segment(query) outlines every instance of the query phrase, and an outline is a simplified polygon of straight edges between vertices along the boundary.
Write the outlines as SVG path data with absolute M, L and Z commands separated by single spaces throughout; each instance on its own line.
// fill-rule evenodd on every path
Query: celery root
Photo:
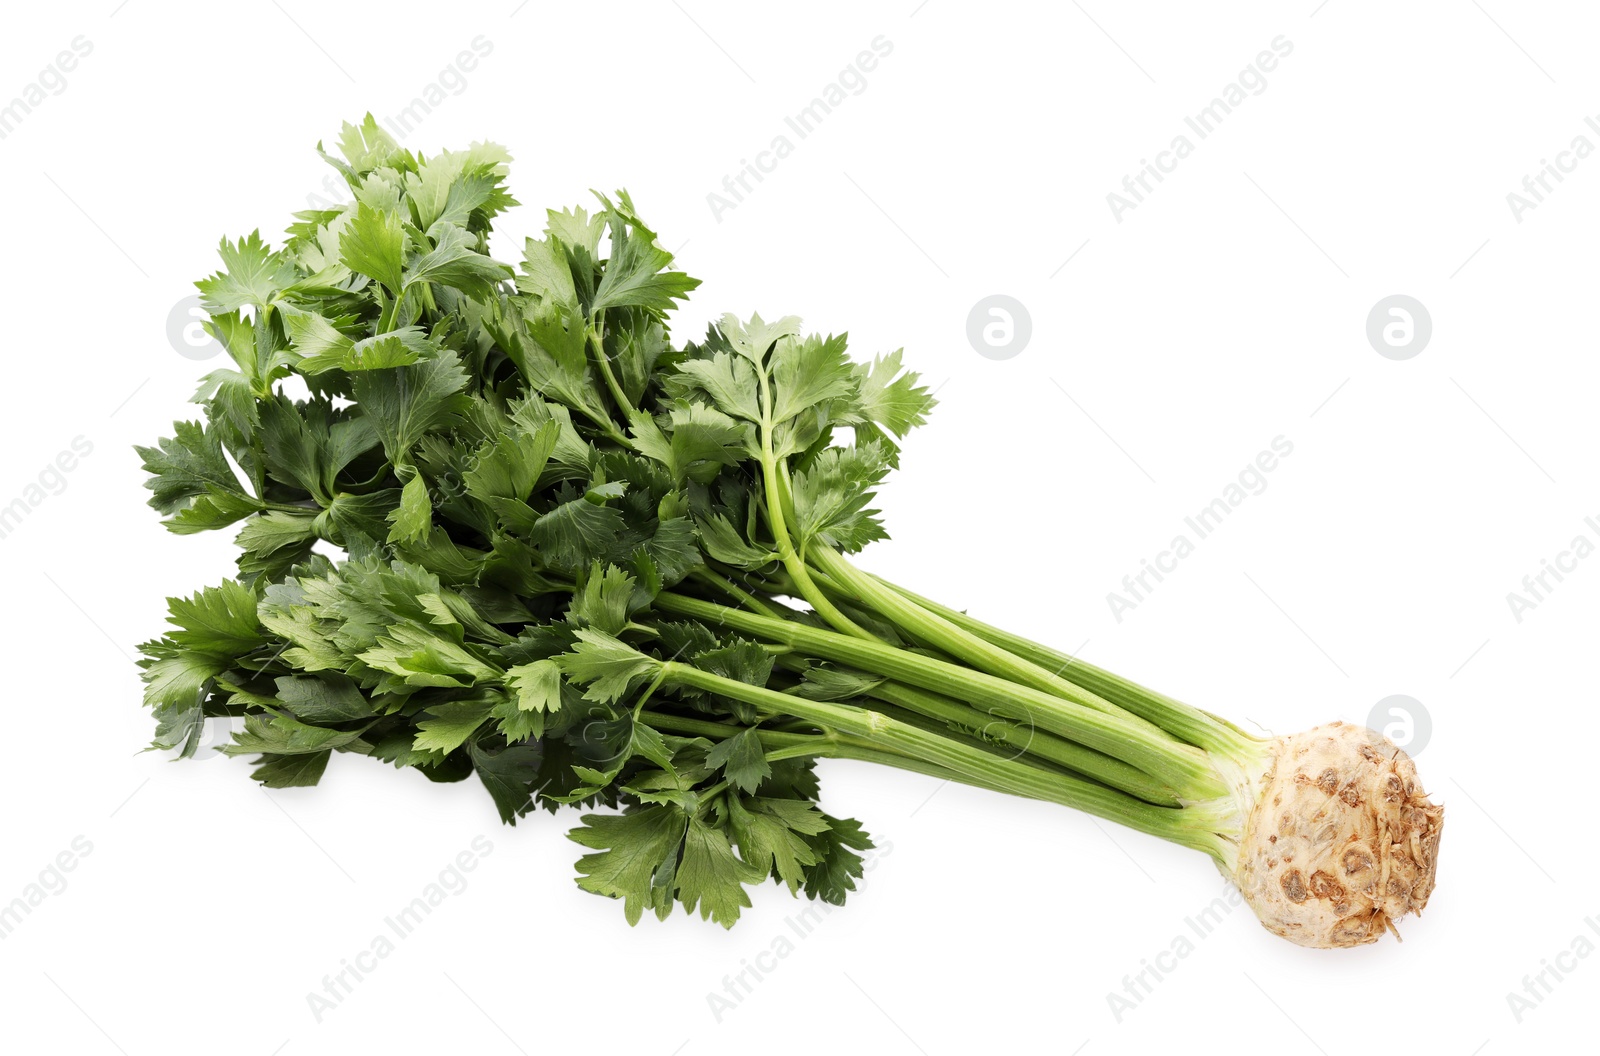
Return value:
M 1406 754 L 1369 729 L 1335 723 L 1274 740 L 858 569 L 851 556 L 887 536 L 874 497 L 935 400 L 895 352 L 856 362 L 843 335 L 804 334 L 798 319 L 723 316 L 699 342 L 672 343 L 670 313 L 700 283 L 679 270 L 622 191 L 587 210 L 552 211 L 543 237 L 526 239 L 518 269 L 488 256 L 495 217 L 510 206 L 507 151 L 489 142 L 428 157 L 399 146 L 373 119 L 344 128 L 333 163 L 352 189 L 350 204 L 298 212 L 280 249 L 253 235 L 221 246 L 225 270 L 198 282 L 212 335 L 238 368 L 211 372 L 195 397 L 205 413 L 141 453 L 153 505 L 177 534 L 237 527 L 237 573 L 216 587 L 169 601 L 171 630 L 140 648 L 156 746 L 192 756 L 210 717 L 241 720 L 226 754 L 260 756 L 254 776 L 270 788 L 317 784 L 334 754 L 366 756 L 446 782 L 477 776 L 508 824 L 537 808 L 590 807 L 572 837 L 581 889 L 621 901 L 629 923 L 682 906 L 729 927 L 765 881 L 838 904 L 854 889 L 870 839 L 857 822 L 823 812 L 816 760 L 845 758 L 1074 808 L 1210 855 L 1273 933 L 1310 948 L 1371 943 L 1427 904 L 1434 883 L 1443 810 L 1429 801 Z M 1026 572 L 1042 584 L 1054 572 L 1054 552 Z M 950 505 L 994 500 L 977 482 Z M 1025 518 L 1025 496 L 1000 496 Z M 1036 452 L 1043 474 L 1058 452 Z

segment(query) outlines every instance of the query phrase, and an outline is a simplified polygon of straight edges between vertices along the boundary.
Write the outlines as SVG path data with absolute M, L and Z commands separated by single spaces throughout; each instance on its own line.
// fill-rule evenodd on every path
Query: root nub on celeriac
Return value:
M 1368 728 L 1336 722 L 1276 740 L 1265 769 L 1253 783 L 1257 796 L 1244 826 L 1234 879 L 1267 930 L 1303 946 L 1322 948 L 1348 947 L 1377 941 L 1402 915 L 1422 912 L 1434 887 L 1443 807 L 1430 802 L 1420 785 L 1413 760 L 1389 740 Z

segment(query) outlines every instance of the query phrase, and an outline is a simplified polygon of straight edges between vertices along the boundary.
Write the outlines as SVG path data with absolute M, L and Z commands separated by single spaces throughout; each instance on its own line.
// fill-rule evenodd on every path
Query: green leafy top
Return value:
M 845 336 L 803 335 L 798 319 L 724 318 L 698 344 L 672 345 L 667 315 L 699 282 L 679 271 L 623 191 L 585 208 L 549 212 L 543 237 L 528 239 L 517 269 L 488 255 L 493 219 L 516 203 L 505 188 L 509 154 L 491 143 L 425 157 L 400 147 L 371 119 L 346 128 L 332 157 L 354 196 L 347 207 L 300 212 L 277 250 L 255 235 L 221 245 L 222 270 L 198 283 L 215 336 L 233 363 L 208 375 L 195 397 L 204 414 L 140 453 L 153 505 L 180 534 L 237 526 L 237 576 L 170 606 L 171 632 L 143 646 L 147 702 L 157 715 L 157 747 L 193 754 L 207 716 L 244 716 L 228 753 L 260 755 L 256 777 L 271 786 L 315 784 L 333 752 L 369 755 L 442 781 L 478 774 L 508 823 L 538 804 L 622 807 L 622 813 L 589 814 L 572 838 L 590 851 L 578 863 L 582 888 L 624 900 L 629 920 L 679 904 L 728 925 L 749 902 L 742 887 L 768 878 L 835 902 L 851 889 L 867 842 L 858 825 L 822 813 L 810 757 L 780 749 L 817 727 L 721 694 L 663 681 L 670 664 L 687 665 L 739 684 L 785 691 L 817 686 L 761 645 L 656 610 L 663 590 L 699 595 L 739 577 L 775 577 L 814 547 L 849 552 L 885 535 L 871 498 L 933 401 L 893 352 L 864 365 L 847 357 Z

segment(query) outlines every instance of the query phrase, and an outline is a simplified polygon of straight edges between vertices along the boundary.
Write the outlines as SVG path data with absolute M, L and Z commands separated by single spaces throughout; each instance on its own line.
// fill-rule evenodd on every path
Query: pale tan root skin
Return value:
M 1264 771 L 1250 783 L 1257 794 L 1244 826 L 1234 880 L 1267 930 L 1306 947 L 1334 949 L 1375 942 L 1407 913 L 1421 913 L 1434 887 L 1443 808 L 1426 798 L 1412 759 L 1385 737 L 1365 727 L 1336 722 L 1276 740 Z

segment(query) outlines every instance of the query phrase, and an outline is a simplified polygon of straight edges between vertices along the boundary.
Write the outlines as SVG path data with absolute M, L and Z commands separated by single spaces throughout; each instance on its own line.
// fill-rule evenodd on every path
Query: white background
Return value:
M 1600 922 L 1590 821 L 1598 560 L 1584 561 L 1518 623 L 1506 598 L 1600 514 L 1593 472 L 1598 160 L 1586 160 L 1520 219 L 1506 198 L 1600 114 L 1594 15 L 1575 4 L 1325 2 L 1227 5 L 1006 4 L 746 5 L 696 0 L 643 5 L 98 2 L 15 7 L 0 38 L 0 101 L 22 91 L 79 34 L 93 51 L 0 142 L 7 370 L 0 505 L 21 497 L 76 436 L 94 449 L 5 539 L 5 701 L 0 903 L 18 896 L 80 835 L 93 849 L 0 944 L 0 1036 L 8 1052 L 261 1054 L 378 1051 L 717 1053 L 1117 1053 L 1191 1051 L 1510 1053 L 1590 1050 L 1600 957 L 1585 958 L 1518 1022 L 1506 997 Z M 733 932 L 681 916 L 628 929 L 618 906 L 575 889 L 569 815 L 503 828 L 476 782 L 442 786 L 353 757 L 336 758 L 320 788 L 263 793 L 239 760 L 169 764 L 139 750 L 152 732 L 130 655 L 161 629 L 165 597 L 216 582 L 232 569 L 229 537 L 168 536 L 148 508 L 132 446 L 168 433 L 206 364 L 179 354 L 167 337 L 169 312 L 215 264 L 215 241 L 259 228 L 273 241 L 329 173 L 311 149 L 367 110 L 392 118 L 481 34 L 494 50 L 402 142 L 425 152 L 489 137 L 511 149 L 516 197 L 494 249 L 510 261 L 550 207 L 623 185 L 702 287 L 676 323 L 684 339 L 724 312 L 800 313 L 815 330 L 849 330 L 858 356 L 903 346 L 943 401 L 882 500 L 894 538 L 864 560 L 910 586 L 1241 720 L 1282 733 L 1337 718 L 1364 722 L 1382 697 L 1414 696 L 1432 727 L 1420 771 L 1448 812 L 1439 887 L 1425 917 L 1401 922 L 1405 943 L 1317 953 L 1275 939 L 1238 908 L 1119 1023 L 1108 1000 L 1225 888 L 1203 857 L 1066 811 L 849 763 L 823 763 L 824 801 L 886 841 L 862 892 L 776 961 L 763 957 L 804 904 L 769 886 Z M 1119 623 L 1105 599 L 1279 435 L 1295 448 L 1225 525 Z M 1294 50 L 1138 207 L 1115 218 L 1106 199 L 1281 34 Z M 453 895 L 319 1023 L 306 1001 L 481 834 L 493 845 Z M 716 215 L 707 198 L 881 35 L 892 53 L 735 208 Z M 1414 359 L 1384 359 L 1365 338 L 1368 310 L 1393 293 L 1425 303 L 1434 335 Z M 1033 337 L 1013 359 L 980 357 L 965 337 L 969 308 L 997 292 L 1028 306 Z M 777 966 L 718 1021 L 707 1000 L 748 962 Z

